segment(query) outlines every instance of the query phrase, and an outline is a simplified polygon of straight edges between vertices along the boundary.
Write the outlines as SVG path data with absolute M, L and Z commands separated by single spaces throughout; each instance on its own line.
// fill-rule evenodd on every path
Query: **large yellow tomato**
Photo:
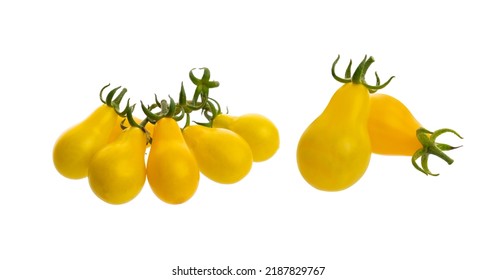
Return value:
M 371 145 L 368 133 L 368 122 L 370 106 L 369 90 L 382 88 L 388 84 L 391 79 L 383 85 L 371 86 L 367 85 L 364 80 L 365 72 L 374 60 L 371 56 L 369 59 L 365 58 L 357 68 L 350 78 L 350 67 L 346 72 L 346 79 L 338 78 L 334 73 L 334 67 L 338 59 L 333 63 L 332 72 L 334 78 L 344 83 L 335 93 L 322 113 L 309 125 L 300 138 L 297 149 L 297 159 L 298 167 L 304 179 L 315 188 L 326 191 L 339 191 L 350 187 L 360 179 L 367 169 L 371 155 Z
M 112 131 L 114 129 L 118 116 L 114 109 L 105 104 L 99 107 L 88 117 L 82 122 L 63 133 L 56 142 L 53 151 L 53 162 L 58 172 L 64 176 L 71 179 L 80 179 L 86 177 L 88 173 L 88 165 L 93 155 L 107 144 Z
M 225 114 L 218 114 L 213 121 L 213 127 L 226 128 L 238 134 L 247 141 L 252 151 L 253 159 L 256 162 L 264 161 L 270 158 L 275 154 L 279 147 L 279 133 L 277 128 L 269 119 L 262 115 L 258 114 L 246 114 L 239 116 L 233 116 Z
M 156 122 L 154 131 L 154 135 L 147 164 L 147 175 L 148 181 L 155 195 L 163 201 L 170 204 L 179 204 L 187 201 L 193 196 L 197 189 L 199 182 L 199 168 L 195 158 L 184 140 L 181 130 L 175 120 L 165 116 Z
M 88 179 L 92 190 L 99 198 L 108 203 L 113 204 L 122 204 L 130 201 L 138 195 L 143 187 L 146 179 L 146 171 L 144 155 L 147 143 L 147 137 L 145 133 L 141 128 L 135 127 L 129 127 L 122 132 L 115 141 L 110 143 L 94 155 L 90 162 L 88 172 Z
M 193 125 L 185 128 L 183 134 L 188 145 L 193 152 L 198 163 L 201 172 L 210 179 L 216 182 L 226 184 L 231 184 L 239 181 L 247 175 L 251 169 L 253 159 L 250 147 L 244 139 L 239 135 L 227 129 L 206 127 L 199 125 Z
M 306 181 L 317 189 L 328 191 L 338 191 L 349 187 L 359 180 L 365 172 L 369 164 L 371 153 L 371 147 L 367 129 L 367 121 L 369 113 L 369 94 L 368 89 L 361 85 L 350 83 L 346 83 L 333 96 L 328 105 L 320 116 L 312 122 L 302 135 L 298 144 L 297 153 L 297 161 L 300 172 Z

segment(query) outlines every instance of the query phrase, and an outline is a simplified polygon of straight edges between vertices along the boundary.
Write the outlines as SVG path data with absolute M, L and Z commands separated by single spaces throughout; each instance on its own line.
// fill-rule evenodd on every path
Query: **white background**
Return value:
M 263 271 L 256 277 L 236 277 L 240 279 L 272 279 L 262 275 L 267 266 L 326 266 L 323 277 L 293 277 L 301 279 L 497 279 L 497 271 L 495 149 L 496 45 L 494 35 L 497 22 L 489 1 L 417 1 L 410 4 L 397 1 L 244 1 L 178 1 L 174 4 L 149 1 L 88 1 L 80 2 L 50 1 L 5 1 L 0 4 L 0 87 L 1 101 L 0 270 L 0 279 L 220 279 L 215 277 L 172 277 L 172 269 L 178 266 L 252 268 Z M 257 111 L 273 120 L 280 130 L 281 148 L 270 161 L 254 164 L 251 174 L 235 185 L 219 185 L 202 176 L 196 196 L 181 206 L 166 205 L 157 199 L 147 186 L 135 200 L 123 206 L 110 206 L 94 196 L 85 180 L 67 180 L 56 172 L 51 159 L 54 142 L 61 133 L 84 118 L 99 105 L 98 92 L 104 84 L 125 86 L 132 101 L 152 102 L 154 92 L 160 97 L 177 96 L 182 80 L 190 94 L 189 69 L 207 66 L 221 86 L 210 93 L 234 115 Z M 345 191 L 334 193 L 319 192 L 305 183 L 298 171 L 295 159 L 296 144 L 303 130 L 319 114 L 340 84 L 332 79 L 329 67 L 339 53 L 342 57 L 339 74 L 351 58 L 357 63 L 367 54 L 376 57 L 367 79 L 374 84 L 373 70 L 386 80 L 391 74 L 397 76 L 384 91 L 403 101 L 427 129 L 450 127 L 464 135 L 464 141 L 448 134 L 439 140 L 464 147 L 449 153 L 456 162 L 450 166 L 433 157 L 430 168 L 441 176 L 428 178 L 412 168 L 409 157 L 373 157 L 367 172 L 359 182 Z

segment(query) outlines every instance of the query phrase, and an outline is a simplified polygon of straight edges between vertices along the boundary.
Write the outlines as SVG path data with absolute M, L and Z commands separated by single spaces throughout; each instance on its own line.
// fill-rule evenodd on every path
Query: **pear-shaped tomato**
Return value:
M 386 83 L 375 87 L 367 85 L 364 80 L 366 70 L 374 60 L 371 56 L 369 60 L 365 58 L 357 68 L 352 77 L 348 74 L 346 79 L 337 78 L 333 71 L 338 58 L 333 65 L 332 72 L 335 79 L 345 83 L 335 93 L 324 110 L 307 128 L 303 133 L 297 146 L 297 159 L 298 167 L 304 179 L 315 188 L 326 191 L 337 191 L 345 189 L 357 182 L 363 175 L 367 169 L 371 155 L 371 144 L 369 138 L 367 126 L 370 108 L 369 97 L 369 90 L 373 88 L 377 89 L 386 86 L 391 79 Z
M 127 90 L 123 88 L 118 96 L 113 100 L 114 95 L 120 87 L 115 88 L 109 92 L 105 100 L 102 97 L 102 93 L 110 84 L 103 87 L 100 92 L 100 99 L 104 104 L 99 107 L 83 121 L 64 132 L 57 140 L 54 146 L 53 153 L 53 161 L 56 168 L 59 173 L 64 176 L 71 179 L 80 179 L 86 177 L 88 173 L 88 165 L 93 155 L 108 143 L 118 118 L 118 112 L 119 104 Z
M 111 142 L 93 156 L 90 162 L 88 172 L 88 179 L 92 190 L 99 198 L 108 203 L 113 204 L 122 204 L 130 201 L 138 195 L 142 189 L 146 179 L 146 171 L 144 155 L 147 143 L 147 137 L 145 132 L 140 128 L 132 126 L 124 130 L 115 141 Z
M 371 145 L 369 139 L 367 127 L 367 121 L 369 114 L 369 93 L 367 88 L 359 84 L 347 83 L 340 88 L 333 96 L 328 105 L 320 116 L 312 122 L 302 135 L 298 144 L 297 153 L 298 166 L 302 175 L 307 182 L 318 189 L 328 191 L 338 191 L 349 187 L 359 180 L 365 172 L 369 164 L 371 153 Z
M 423 146 L 416 137 L 416 132 L 421 126 L 406 106 L 397 99 L 389 95 L 377 93 L 370 95 L 370 113 L 368 123 L 368 127 L 373 153 L 388 155 L 400 155 L 411 156 Z
M 412 156 L 411 161 L 414 167 L 425 174 L 434 176 L 438 175 L 431 172 L 428 167 L 428 156 L 432 154 L 446 161 L 449 165 L 453 163 L 453 159 L 448 156 L 445 152 L 458 148 L 442 143 L 436 142 L 437 137 L 445 133 L 451 133 L 462 139 L 462 138 L 456 131 L 446 128 L 440 129 L 433 132 L 424 129 L 406 106 L 401 101 L 389 95 L 376 93 L 370 96 L 370 113 L 368 123 L 368 130 L 372 147 L 372 152 L 378 154 L 389 155 Z M 417 165 L 416 159 L 421 158 L 421 166 Z
M 88 173 L 88 165 L 93 155 L 107 144 L 112 131 L 114 129 L 118 116 L 113 108 L 104 104 L 98 108 L 88 117 L 82 122 L 63 133 L 58 139 L 55 144 L 53 152 L 53 162 L 58 172 L 64 176 L 71 179 L 80 179 L 86 177 Z
M 183 203 L 190 199 L 196 191 L 199 183 L 200 172 L 195 158 L 184 140 L 182 132 L 177 123 L 173 118 L 165 117 L 158 120 L 155 125 L 154 135 L 147 164 L 147 175 L 148 181 L 155 195 L 163 201 L 170 204 L 178 204 Z
M 213 128 L 200 125 L 187 126 L 182 132 L 188 145 L 193 152 L 198 163 L 201 172 L 210 179 L 216 182 L 226 184 L 231 184 L 239 181 L 247 175 L 251 169 L 253 160 L 251 150 L 249 145 L 241 136 L 230 130 L 221 128 Z
M 260 114 L 246 114 L 239 116 L 233 116 L 225 114 L 218 114 L 213 121 L 213 127 L 224 128 L 228 129 L 238 134 L 247 141 L 252 151 L 253 159 L 256 162 L 264 161 L 270 158 L 275 154 L 279 147 L 279 134 L 278 130 L 271 120 Z

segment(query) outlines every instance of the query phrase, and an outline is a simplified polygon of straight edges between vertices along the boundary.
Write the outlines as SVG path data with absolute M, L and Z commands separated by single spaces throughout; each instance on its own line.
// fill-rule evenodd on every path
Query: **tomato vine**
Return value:
M 201 78 L 197 78 L 193 73 L 193 68 L 189 73 L 189 77 L 191 81 L 196 87 L 191 99 L 188 99 L 183 83 L 181 85 L 178 99 L 176 102 L 170 95 L 168 100 L 165 99 L 159 100 L 156 94 L 154 104 L 147 106 L 141 101 L 141 107 L 146 116 L 148 121 L 152 123 L 156 123 L 160 119 L 164 117 L 172 118 L 177 121 L 185 120 L 184 128 L 190 125 L 192 121 L 191 117 L 191 113 L 200 111 L 201 115 L 205 117 L 206 121 L 202 122 L 194 121 L 196 124 L 211 127 L 213 119 L 221 112 L 220 105 L 216 100 L 209 96 L 209 90 L 219 86 L 219 81 L 210 80 L 210 69 L 203 67 L 205 68 L 199 68 L 204 71 Z M 155 108 L 159 108 L 160 112 L 155 113 L 151 111 Z

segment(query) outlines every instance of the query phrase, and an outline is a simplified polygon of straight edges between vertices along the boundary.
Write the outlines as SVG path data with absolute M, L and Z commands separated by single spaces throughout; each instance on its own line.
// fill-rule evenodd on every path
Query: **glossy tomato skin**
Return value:
M 348 188 L 359 180 L 363 175 L 368 167 L 371 155 L 371 146 L 368 134 L 367 123 L 369 112 L 369 93 L 367 88 L 360 84 L 346 83 L 334 94 L 322 114 L 309 125 L 300 138 L 297 149 L 297 161 L 300 172 L 306 181 L 315 188 L 325 191 L 338 191 Z
M 134 127 L 129 127 L 122 132 L 115 141 L 111 142 L 93 156 L 90 162 L 88 173 L 88 178 L 90 186 L 94 193 L 102 200 L 110 204 L 121 204 L 129 202 L 139 194 L 145 184 L 146 178 L 146 169 L 144 157 L 147 143 L 147 136 L 140 128 Z
M 113 108 L 104 104 L 97 108 L 93 113 L 80 123 L 71 128 L 62 134 L 55 143 L 53 151 L 53 161 L 56 168 L 59 173 L 64 176 L 71 179 L 78 179 L 85 178 L 88 173 L 88 166 L 91 159 L 94 154 L 105 146 L 109 141 L 110 134 L 114 127 L 118 116 Z
M 170 204 L 180 204 L 189 200 L 195 193 L 198 187 L 200 176 L 199 168 L 196 159 L 184 140 L 181 130 L 174 119 L 165 117 L 161 119 L 155 124 L 154 135 L 147 164 L 147 176 L 149 184 L 155 195 L 163 201 Z
M 230 130 L 221 128 L 214 128 L 197 125 L 193 125 L 185 128 L 183 134 L 188 145 L 193 152 L 198 163 L 201 172 L 210 179 L 216 182 L 224 184 L 232 184 L 237 182 L 244 178 L 251 170 L 253 160 L 252 156 L 252 152 L 249 145 L 242 137 Z
M 280 142 L 278 129 L 271 120 L 260 114 L 246 114 L 239 116 L 233 116 L 225 114 L 218 114 L 213 121 L 213 127 L 229 129 L 242 137 L 249 145 L 252 151 L 253 159 L 256 162 L 261 162 L 269 159 L 275 154 L 279 147 Z
M 422 126 L 415 118 L 406 106 L 401 101 L 389 95 L 376 93 L 370 96 L 370 113 L 368 123 L 368 127 L 373 153 L 387 155 L 395 155 L 412 156 L 418 150 L 423 147 L 417 138 L 416 133 L 417 129 Z

